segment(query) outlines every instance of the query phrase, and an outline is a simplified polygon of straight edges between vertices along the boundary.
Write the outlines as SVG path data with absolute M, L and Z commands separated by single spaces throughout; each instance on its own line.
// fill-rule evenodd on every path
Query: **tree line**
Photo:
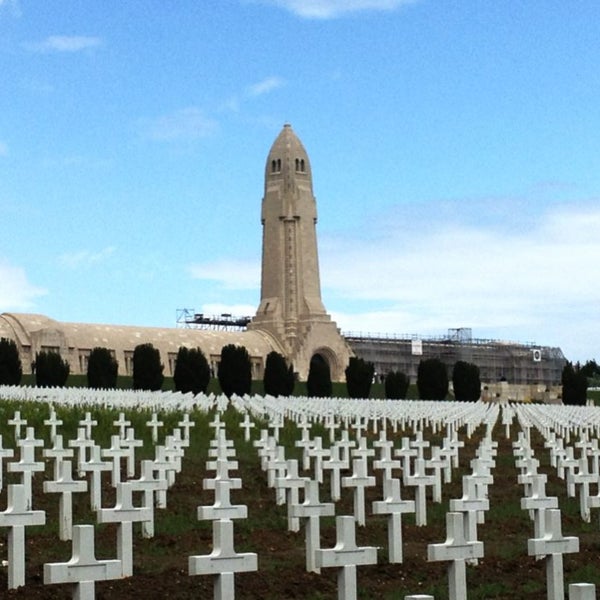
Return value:
M 234 394 L 241 396 L 251 391 L 252 377 L 251 359 L 245 347 L 231 344 L 222 348 L 216 375 L 223 393 L 229 397 Z M 180 347 L 176 358 L 173 379 L 175 389 L 184 393 L 206 393 L 212 374 L 208 360 L 200 348 Z M 161 363 L 159 350 L 148 342 L 135 347 L 132 360 L 132 389 L 157 391 L 163 388 L 165 366 Z M 562 373 L 562 398 L 564 404 L 585 405 L 588 381 L 600 378 L 600 368 L 595 361 L 589 361 L 583 365 L 567 362 Z M 416 383 L 420 399 L 443 400 L 448 396 L 450 382 L 446 365 L 438 357 L 420 360 Z M 267 355 L 263 378 L 264 393 L 274 396 L 288 396 L 293 394 L 296 380 L 292 365 L 288 365 L 284 356 L 274 351 Z M 111 351 L 102 347 L 95 347 L 89 354 L 86 373 L 89 388 L 112 389 L 117 388 L 118 363 Z M 42 351 L 36 354 L 32 367 L 37 387 L 60 387 L 65 385 L 70 372 L 70 364 L 55 351 Z M 456 400 L 475 401 L 481 397 L 480 369 L 474 364 L 464 361 L 456 361 L 452 370 L 453 395 Z M 352 398 L 369 398 L 375 375 L 374 365 L 362 358 L 352 357 L 345 371 L 348 396 Z M 18 385 L 22 377 L 22 367 L 16 343 L 3 337 L 0 341 L 0 385 Z M 332 384 L 328 362 L 317 354 L 311 361 L 306 384 L 308 396 L 327 397 L 332 396 Z M 403 399 L 407 397 L 410 381 L 408 376 L 400 371 L 390 371 L 384 378 L 385 397 L 391 399 Z

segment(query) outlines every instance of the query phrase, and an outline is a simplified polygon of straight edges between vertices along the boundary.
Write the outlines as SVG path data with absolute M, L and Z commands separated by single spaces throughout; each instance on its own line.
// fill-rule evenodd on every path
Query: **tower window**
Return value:
M 295 163 L 296 171 L 299 172 L 305 172 L 305 161 L 306 160 L 297 158 L 295 159 Z
M 277 173 L 281 171 L 281 159 L 273 159 L 271 163 L 271 172 L 273 173 Z

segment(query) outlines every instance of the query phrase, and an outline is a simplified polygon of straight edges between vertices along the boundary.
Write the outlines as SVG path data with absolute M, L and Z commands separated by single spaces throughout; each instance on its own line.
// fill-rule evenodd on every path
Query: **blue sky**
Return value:
M 290 122 L 310 155 L 319 214 L 318 231 L 323 299 L 327 308 L 343 331 L 443 334 L 448 328 L 471 327 L 474 336 L 560 346 L 569 360 L 600 359 L 600 2 L 588 1 L 501 2 L 496 0 L 167 0 L 80 2 L 64 0 L 0 0 L 0 312 L 38 312 L 63 321 L 175 326 L 177 308 L 194 308 L 196 312 L 254 314 L 259 298 L 261 236 L 260 213 L 265 158 L 283 123 Z

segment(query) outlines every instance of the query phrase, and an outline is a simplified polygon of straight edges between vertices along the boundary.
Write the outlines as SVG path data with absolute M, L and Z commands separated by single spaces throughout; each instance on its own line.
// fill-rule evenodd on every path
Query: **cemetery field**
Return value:
M 209 463 L 221 434 L 221 450 L 231 449 L 227 460 L 237 462 L 224 479 L 241 479 L 241 488 L 228 487 L 232 506 L 247 506 L 247 517 L 233 519 L 235 553 L 256 553 L 258 570 L 235 573 L 235 598 L 335 600 L 338 596 L 338 569 L 322 567 L 320 573 L 308 572 L 305 542 L 306 519 L 300 519 L 298 531 L 289 531 L 288 502 L 277 504 L 278 492 L 272 480 L 261 452 L 268 436 L 275 438 L 285 460 L 298 460 L 298 476 L 317 479 L 314 455 L 309 461 L 311 469 L 303 471 L 304 449 L 298 443 L 307 432 L 311 439 L 322 438 L 325 459 L 346 430 L 351 441 L 364 436 L 367 474 L 375 479 L 364 490 L 364 525 L 356 524 L 356 546 L 377 548 L 377 563 L 356 567 L 356 597 L 363 599 L 402 599 L 411 594 L 430 594 L 437 600 L 448 598 L 448 561 L 428 562 L 428 546 L 446 542 L 446 517 L 452 501 L 464 497 L 463 478 L 480 472 L 473 462 L 489 449 L 491 483 L 486 485 L 489 508 L 476 527 L 477 540 L 483 543 L 483 557 L 465 567 L 468 599 L 547 599 L 546 559 L 528 555 L 528 540 L 535 537 L 530 511 L 520 508 L 525 486 L 517 478 L 525 472 L 515 461 L 522 459 L 524 446 L 539 463 L 534 470 L 545 478 L 545 496 L 557 498 L 563 535 L 579 538 L 579 552 L 564 554 L 564 583 L 586 582 L 600 584 L 600 525 L 597 505 L 592 507 L 589 523 L 581 515 L 580 485 L 572 498 L 547 445 L 547 432 L 527 423 L 528 414 L 513 413 L 509 424 L 500 409 L 464 407 L 475 415 L 472 423 L 455 417 L 456 403 L 443 403 L 439 421 L 423 417 L 424 404 L 414 402 L 402 409 L 403 419 L 363 419 L 361 407 L 355 420 L 335 411 L 335 401 L 328 401 L 322 419 L 312 418 L 310 424 L 296 418 L 303 399 L 293 399 L 295 414 L 276 401 L 264 404 L 259 398 L 228 403 L 222 398 L 168 405 L 165 410 L 98 406 L 92 403 L 71 406 L 55 403 L 8 400 L 0 402 L 0 449 L 14 449 L 14 457 L 3 457 L 0 510 L 0 599 L 71 599 L 73 587 L 69 584 L 44 584 L 44 563 L 68 563 L 74 551 L 70 539 L 60 539 L 59 494 L 44 491 L 44 484 L 56 479 L 54 458 L 42 454 L 55 444 L 49 419 L 51 408 L 55 409 L 56 432 L 62 436 L 65 448 L 78 437 L 86 415 L 96 421 L 89 432 L 94 444 L 105 450 L 126 437 L 117 422 L 127 420 L 141 444 L 135 448 L 134 474 L 119 458 L 119 483 L 141 478 L 141 462 L 156 460 L 158 446 L 168 447 L 167 436 L 177 429 L 187 442 L 179 469 L 166 493 L 166 507 L 154 509 L 152 538 L 142 536 L 142 523 L 133 523 L 132 576 L 95 582 L 96 599 L 213 598 L 213 575 L 189 575 L 188 557 L 209 555 L 214 550 L 213 521 L 197 519 L 198 508 L 215 506 L 216 491 L 202 482 L 216 479 L 215 471 Z M 455 424 L 456 440 L 463 443 L 449 482 L 441 484 L 441 502 L 433 502 L 431 486 L 426 488 L 426 524 L 418 526 L 415 512 L 402 514 L 401 561 L 391 562 L 387 515 L 374 513 L 373 503 L 384 500 L 385 478 L 400 480 L 402 500 L 417 500 L 417 489 L 403 480 L 405 467 L 417 475 L 415 456 L 402 466 L 390 465 L 390 478 L 376 464 L 384 440 L 400 451 L 404 438 L 422 450 L 426 465 L 434 447 L 444 448 L 450 420 Z M 25 585 L 9 590 L 9 528 L 2 525 L 2 511 L 7 512 L 9 487 L 21 483 L 21 473 L 10 470 L 10 463 L 18 461 L 20 444 L 31 427 L 38 441 L 34 459 L 42 465 L 32 478 L 32 510 L 45 512 L 45 524 L 25 527 Z M 90 507 L 90 491 L 72 494 L 72 524 L 94 524 L 96 560 L 117 559 L 118 524 L 98 522 L 98 513 Z M 331 470 L 323 469 L 319 501 L 333 504 L 335 515 L 320 518 L 319 548 L 330 549 L 336 545 L 336 516 L 358 514 L 352 487 L 340 487 L 340 499 L 332 501 Z M 101 475 L 101 509 L 114 507 L 119 504 L 110 469 Z M 575 428 L 561 431 L 566 446 L 574 447 L 586 436 Z M 153 411 L 162 423 L 154 441 L 150 423 Z M 348 465 L 340 471 L 341 478 L 353 476 L 357 467 Z M 25 422 L 17 440 L 15 410 Z M 254 424 L 247 441 L 243 422 Z M 132 497 L 136 507 L 142 503 L 140 491 Z M 599 493 L 597 481 L 590 486 L 590 495 Z M 194 427 L 181 426 L 186 413 Z M 278 473 L 281 478 L 290 473 L 289 465 Z M 301 504 L 305 496 L 303 488 L 296 503 Z M 73 478 L 80 477 L 73 465 Z

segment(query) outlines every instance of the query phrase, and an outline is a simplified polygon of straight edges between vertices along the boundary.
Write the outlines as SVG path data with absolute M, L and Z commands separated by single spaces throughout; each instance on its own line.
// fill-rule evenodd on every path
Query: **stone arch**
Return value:
M 320 360 L 325 362 L 329 368 L 332 381 L 337 381 L 338 379 L 339 361 L 337 355 L 331 348 L 323 346 L 315 349 L 312 354 L 310 361 L 311 364 L 313 360 Z

